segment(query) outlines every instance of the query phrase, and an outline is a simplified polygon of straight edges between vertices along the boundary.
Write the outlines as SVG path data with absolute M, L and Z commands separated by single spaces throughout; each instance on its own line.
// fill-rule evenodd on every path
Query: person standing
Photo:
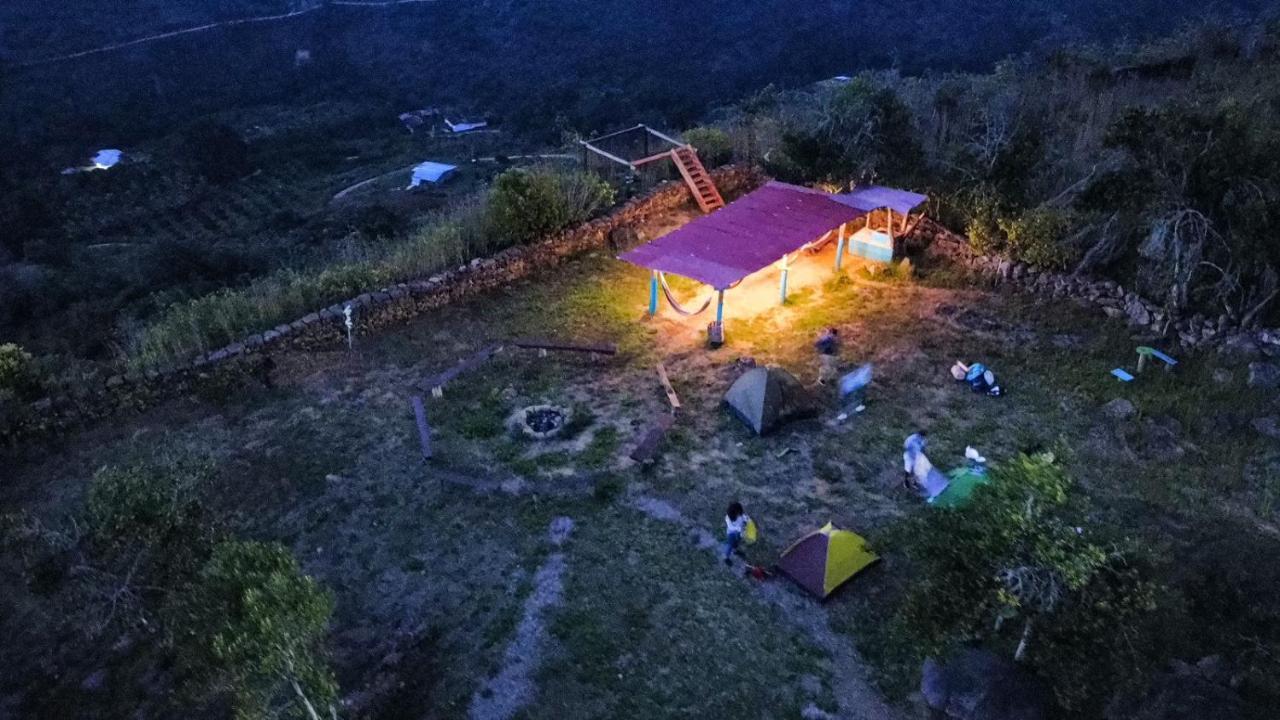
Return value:
M 836 379 L 838 372 L 839 332 L 836 327 L 829 327 L 822 332 L 814 345 L 819 355 L 819 364 L 818 384 L 824 385 Z
M 946 477 L 934 467 L 924 452 L 928 442 L 927 433 L 922 430 L 908 436 L 904 442 L 903 463 L 904 468 L 903 483 L 904 488 L 914 490 L 926 499 L 931 499 L 945 490 L 949 483 Z
M 747 527 L 752 520 L 745 512 L 740 502 L 734 501 L 728 506 L 725 517 L 726 529 L 726 538 L 723 548 L 723 560 L 726 566 L 731 565 L 731 556 L 741 543 Z

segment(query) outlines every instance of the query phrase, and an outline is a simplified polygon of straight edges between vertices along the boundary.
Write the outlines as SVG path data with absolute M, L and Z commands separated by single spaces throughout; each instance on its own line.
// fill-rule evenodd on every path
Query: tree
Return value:
M 1048 454 L 1017 459 L 993 469 L 989 483 L 977 489 L 969 504 L 954 510 L 934 510 L 908 523 L 901 534 L 909 556 L 921 572 L 901 607 L 897 623 L 923 654 L 942 654 L 962 643 L 977 640 L 1009 650 L 1015 659 L 1035 667 L 1055 689 L 1060 705 L 1075 710 L 1087 701 L 1103 702 L 1107 693 L 1131 675 L 1136 644 L 1132 640 L 1154 607 L 1155 588 L 1140 571 L 1130 551 L 1094 543 L 1068 519 L 1070 479 Z M 1078 685 L 1086 677 L 1092 684 Z
M 211 689 L 232 694 L 237 720 L 264 720 L 270 718 L 303 718 L 317 720 L 323 715 L 336 718 L 337 684 L 322 654 L 322 644 L 334 606 L 333 596 L 302 571 L 293 555 L 280 544 L 229 540 L 216 546 L 188 598 L 190 622 L 185 633 L 187 658 L 208 680 Z

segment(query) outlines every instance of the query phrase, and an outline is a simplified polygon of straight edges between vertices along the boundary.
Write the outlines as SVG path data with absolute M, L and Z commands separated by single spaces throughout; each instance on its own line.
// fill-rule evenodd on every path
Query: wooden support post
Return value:
M 835 261 L 835 270 L 838 272 L 842 270 L 842 265 L 846 244 L 846 224 L 841 224 L 838 230 L 838 242 Z
M 886 208 L 888 235 L 890 240 L 891 256 L 896 254 L 897 250 L 897 245 L 895 237 L 893 214 L 892 208 Z
M 780 293 L 780 303 L 785 303 L 787 296 L 787 287 L 789 271 L 789 267 L 788 258 L 784 255 L 781 262 Z
M 658 309 L 658 304 L 659 280 L 657 270 L 651 271 L 650 288 L 649 307 L 648 312 L 651 317 L 656 316 Z

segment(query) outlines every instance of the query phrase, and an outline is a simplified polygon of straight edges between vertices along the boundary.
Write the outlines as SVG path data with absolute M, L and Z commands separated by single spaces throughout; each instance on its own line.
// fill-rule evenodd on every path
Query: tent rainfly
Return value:
M 724 292 L 746 277 L 781 261 L 781 296 L 785 301 L 788 255 L 816 243 L 838 231 L 839 243 L 836 255 L 836 269 L 840 268 L 846 249 L 845 225 L 882 208 L 888 211 L 891 250 L 894 212 L 904 217 L 928 198 L 916 193 L 879 186 L 858 187 L 847 193 L 838 194 L 772 181 L 713 213 L 697 218 L 677 230 L 621 255 L 620 259 L 651 270 L 649 313 L 657 314 L 659 273 L 673 273 L 702 282 L 717 290 L 717 322 L 723 322 Z M 883 248 L 869 246 L 861 253 L 881 258 Z
M 854 532 L 838 529 L 829 523 L 822 528 L 799 539 L 783 552 L 778 564 L 779 569 L 803 588 L 820 599 L 826 599 L 841 585 L 866 568 L 878 561 L 879 557 L 866 548 L 866 540 Z
M 756 367 L 743 374 L 731 386 L 724 399 L 726 406 L 758 435 L 764 435 L 789 420 L 813 413 L 814 405 L 808 392 L 794 376 L 780 368 Z
M 450 178 L 456 172 L 457 166 L 427 161 L 414 167 L 410 184 L 407 189 L 412 189 L 418 187 L 424 183 L 433 184 L 439 184 Z

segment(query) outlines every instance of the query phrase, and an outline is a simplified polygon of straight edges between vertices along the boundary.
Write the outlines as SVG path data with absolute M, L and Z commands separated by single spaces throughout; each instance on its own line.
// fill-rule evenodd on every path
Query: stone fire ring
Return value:
M 549 440 L 559 435 L 569 422 L 572 416 L 572 411 L 567 408 L 548 404 L 543 404 L 526 407 L 515 411 L 508 422 L 513 431 L 533 440 Z

